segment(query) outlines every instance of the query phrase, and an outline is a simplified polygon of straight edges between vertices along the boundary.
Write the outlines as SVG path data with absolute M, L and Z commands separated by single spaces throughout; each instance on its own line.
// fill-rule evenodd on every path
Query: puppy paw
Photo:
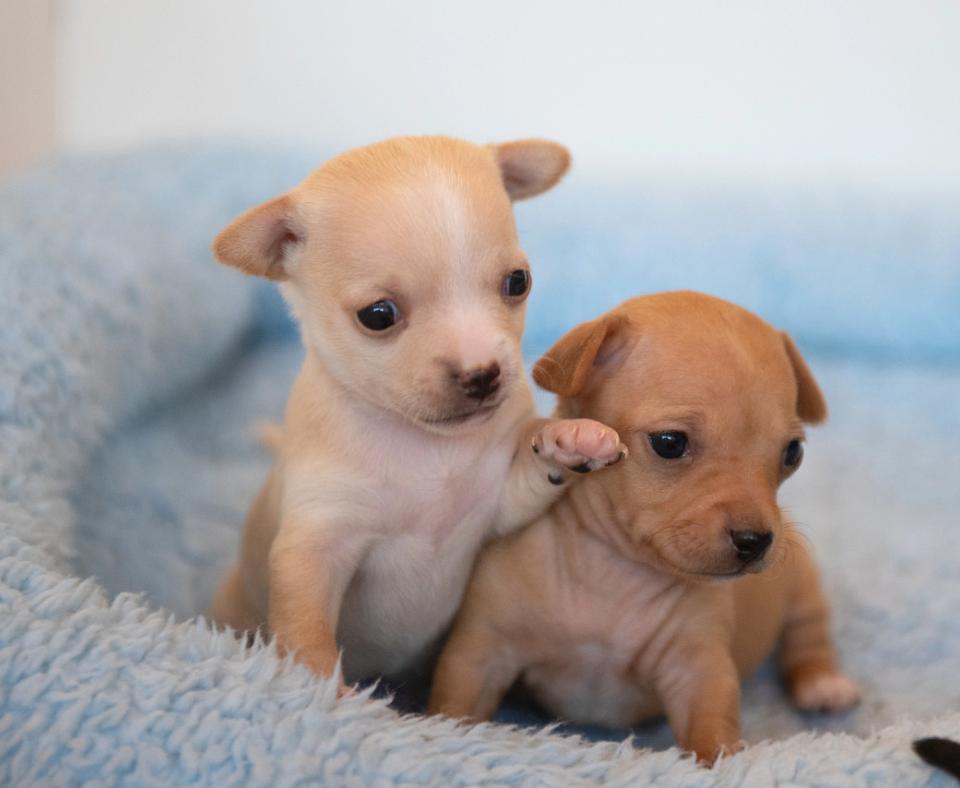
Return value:
M 713 767 L 720 758 L 729 757 L 744 750 L 748 745 L 744 740 L 740 739 L 731 742 L 719 743 L 713 743 L 695 747 L 693 751 L 696 757 L 698 765 L 708 768 Z
M 856 683 L 842 672 L 818 673 L 798 681 L 792 688 L 791 693 L 794 704 L 800 709 L 805 711 L 840 712 L 856 706 L 860 699 L 860 692 Z
M 556 484 L 562 483 L 564 479 L 562 471 L 567 470 L 577 473 L 587 473 L 616 463 L 627 457 L 627 447 L 621 442 L 617 433 L 609 427 L 591 419 L 566 419 L 549 422 L 533 437 L 532 450 L 546 463 L 557 467 L 550 474 L 550 480 Z

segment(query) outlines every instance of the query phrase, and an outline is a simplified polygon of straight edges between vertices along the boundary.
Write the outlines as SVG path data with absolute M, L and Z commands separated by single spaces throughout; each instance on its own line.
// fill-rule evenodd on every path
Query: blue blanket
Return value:
M 321 156 L 199 146 L 59 162 L 2 184 L 0 196 L 0 784 L 337 784 L 351 781 L 390 784 L 792 784 L 948 785 L 913 756 L 909 740 L 926 735 L 960 736 L 960 293 L 960 200 L 947 196 L 877 197 L 825 189 L 788 191 L 590 183 L 573 178 L 556 192 L 517 208 L 535 279 L 526 348 L 532 357 L 574 324 L 636 293 L 682 285 L 730 297 L 791 331 L 808 354 L 832 407 L 832 421 L 811 434 L 804 469 L 784 488 L 786 503 L 815 546 L 835 608 L 837 635 L 844 660 L 866 691 L 863 706 L 842 718 L 803 717 L 789 708 L 768 668 L 748 682 L 744 694 L 744 734 L 751 748 L 706 773 L 679 755 L 663 723 L 619 733 L 543 728 L 539 717 L 512 712 L 507 725 L 464 726 L 397 712 L 382 696 L 336 700 L 332 686 L 277 658 L 270 644 L 245 645 L 212 630 L 199 615 L 236 547 L 240 520 L 269 463 L 252 436 L 254 421 L 278 417 L 302 352 L 274 291 L 214 264 L 207 248 L 212 235 L 236 213 L 296 183 Z

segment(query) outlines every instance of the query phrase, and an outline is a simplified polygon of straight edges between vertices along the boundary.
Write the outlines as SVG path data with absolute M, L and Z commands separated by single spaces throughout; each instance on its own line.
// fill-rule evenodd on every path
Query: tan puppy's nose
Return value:
M 500 366 L 496 361 L 488 365 L 461 373 L 458 378 L 459 385 L 468 398 L 482 400 L 496 392 L 500 385 Z
M 745 564 L 749 564 L 761 559 L 765 554 L 773 540 L 773 534 L 769 531 L 743 530 L 730 530 L 729 535 L 738 559 Z

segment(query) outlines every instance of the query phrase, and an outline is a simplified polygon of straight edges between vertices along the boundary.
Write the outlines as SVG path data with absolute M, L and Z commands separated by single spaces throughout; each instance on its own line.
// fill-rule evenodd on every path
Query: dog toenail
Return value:
M 589 473 L 592 469 L 589 462 L 585 462 L 571 468 L 572 471 L 578 473 L 582 474 Z
M 535 441 L 534 441 L 531 446 L 532 449 L 535 454 L 539 454 L 541 452 L 540 451 Z
M 554 485 L 561 485 L 564 483 L 564 479 L 562 475 L 552 472 L 547 477 L 549 482 Z
M 626 455 L 625 451 L 621 450 L 615 458 L 609 461 L 605 466 L 608 467 L 616 464 L 620 462 L 624 459 Z

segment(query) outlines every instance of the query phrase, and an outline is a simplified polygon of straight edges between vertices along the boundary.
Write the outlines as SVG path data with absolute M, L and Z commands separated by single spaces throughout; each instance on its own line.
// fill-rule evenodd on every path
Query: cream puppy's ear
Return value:
M 629 322 L 622 315 L 607 315 L 576 327 L 561 338 L 535 365 L 533 371 L 534 380 L 540 387 L 564 397 L 576 397 L 584 390 L 596 372 L 613 370 L 623 360 L 629 345 L 626 328 Z
M 570 152 L 563 146 L 551 141 L 536 139 L 529 139 L 491 145 L 500 170 L 505 188 L 512 200 L 519 200 L 534 196 L 547 190 L 556 184 L 569 168 L 571 160 Z
M 289 195 L 283 195 L 245 212 L 219 233 L 213 244 L 214 255 L 221 263 L 234 267 L 247 274 L 260 276 L 275 280 L 284 280 L 288 278 L 287 266 L 293 253 L 302 246 L 305 238 L 305 231 L 296 216 L 293 200 Z
M 793 368 L 797 383 L 797 414 L 804 422 L 813 423 L 819 423 L 825 420 L 827 416 L 827 406 L 822 393 L 813 375 L 791 337 L 786 332 L 781 332 L 786 352 Z

